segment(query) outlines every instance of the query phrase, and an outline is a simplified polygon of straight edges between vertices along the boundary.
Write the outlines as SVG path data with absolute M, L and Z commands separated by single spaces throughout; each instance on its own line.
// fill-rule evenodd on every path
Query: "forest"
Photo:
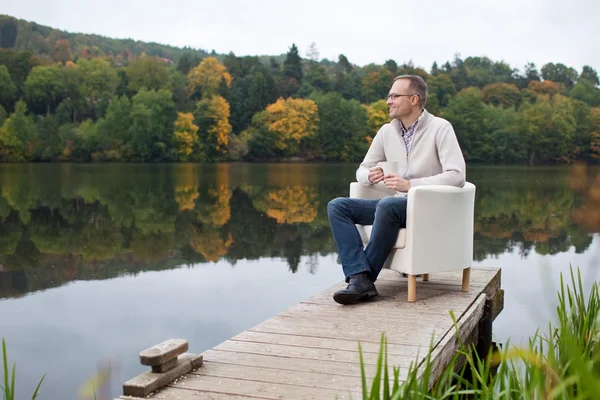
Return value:
M 71 162 L 113 161 L 134 162 L 312 161 L 355 162 L 361 160 L 379 127 L 389 120 L 385 99 L 395 75 L 414 74 L 424 77 L 429 87 L 427 110 L 452 122 L 467 161 L 491 164 L 562 164 L 575 162 L 597 163 L 600 158 L 600 93 L 598 72 L 591 66 L 584 66 L 580 72 L 560 62 L 538 66 L 528 62 L 522 70 L 484 56 L 455 57 L 451 60 L 433 64 L 428 71 L 409 62 L 400 63 L 390 59 L 383 64 L 354 65 L 343 53 L 335 60 L 322 59 L 314 42 L 303 57 L 294 43 L 284 54 L 271 56 L 238 56 L 129 40 L 65 32 L 7 16 L 0 16 L 0 162 L 62 161 Z

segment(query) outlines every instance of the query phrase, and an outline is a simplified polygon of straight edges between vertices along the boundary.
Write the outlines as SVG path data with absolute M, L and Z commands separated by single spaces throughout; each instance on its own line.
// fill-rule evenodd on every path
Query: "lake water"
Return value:
M 17 395 L 30 397 L 42 374 L 47 374 L 39 398 L 50 399 L 91 398 L 89 380 L 99 373 L 101 377 L 98 398 L 110 399 L 122 393 L 122 383 L 147 369 L 139 364 L 138 352 L 169 338 L 188 338 L 191 352 L 200 353 L 343 279 L 326 215 L 327 201 L 347 194 L 349 182 L 354 180 L 355 164 L 216 164 L 142 165 L 120 164 L 21 164 L 0 166 L 0 335 L 6 339 L 10 361 L 17 364 Z M 495 341 L 521 343 L 539 327 L 544 328 L 553 315 L 560 273 L 568 273 L 570 265 L 580 267 L 585 288 L 600 278 L 600 170 L 583 167 L 499 167 L 469 166 L 467 179 L 477 186 L 475 225 L 474 266 L 501 267 L 506 306 L 494 324 Z

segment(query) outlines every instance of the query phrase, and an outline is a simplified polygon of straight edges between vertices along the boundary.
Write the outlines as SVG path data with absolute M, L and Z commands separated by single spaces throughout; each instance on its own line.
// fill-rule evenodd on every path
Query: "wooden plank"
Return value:
M 143 365 L 152 366 L 163 364 L 175 358 L 188 350 L 188 341 L 184 339 L 170 339 L 163 342 L 142 351 L 139 355 L 141 364 Z
M 341 338 L 336 339 L 288 334 L 282 334 L 248 331 L 246 331 L 233 337 L 230 341 L 242 341 L 255 343 L 272 344 L 277 344 L 310 348 L 327 349 L 333 349 L 351 351 L 358 351 L 358 342 L 355 340 L 349 340 Z M 392 354 L 396 355 L 403 354 L 411 354 L 415 346 L 409 345 L 388 344 L 388 354 Z M 373 353 L 378 354 L 380 347 L 380 341 L 374 342 L 362 340 L 361 345 L 363 353 Z
M 218 351 L 225 351 L 239 353 L 258 354 L 260 355 L 282 357 L 289 359 L 290 363 L 305 363 L 317 360 L 329 361 L 347 363 L 360 363 L 358 348 L 352 351 L 325 349 L 306 348 L 272 344 L 258 344 L 249 342 L 227 341 L 212 349 Z M 403 365 L 407 358 L 414 359 L 420 352 L 422 354 L 428 349 L 424 347 L 420 348 L 415 346 L 406 346 L 406 348 L 412 350 L 406 354 L 400 355 L 387 354 L 389 362 L 398 365 Z M 365 364 L 375 364 L 377 361 L 378 353 L 364 353 L 363 356 Z
M 201 368 L 191 373 L 192 374 L 202 376 L 208 376 L 258 381 L 272 383 L 279 383 L 328 389 L 359 391 L 361 390 L 361 381 L 359 377 L 332 374 L 285 370 L 263 367 L 241 368 L 237 365 L 206 362 Z
M 431 342 L 432 338 L 440 338 L 448 329 L 448 324 L 429 324 L 416 327 L 411 325 L 411 330 L 386 329 L 380 330 L 373 326 L 369 331 L 363 330 L 355 330 L 338 325 L 332 324 L 328 326 L 303 326 L 299 325 L 291 326 L 284 321 L 269 320 L 249 330 L 255 332 L 259 332 L 291 334 L 295 334 L 335 339 L 341 337 L 352 340 L 369 340 L 374 341 L 380 339 L 382 333 L 385 333 L 389 343 L 404 345 L 427 345 Z
M 365 318 L 371 319 L 380 318 L 391 320 L 405 321 L 411 319 L 418 319 L 443 317 L 448 316 L 451 309 L 455 309 L 461 313 L 465 311 L 465 305 L 468 305 L 472 299 L 465 299 L 458 302 L 432 305 L 428 310 L 421 307 L 411 307 L 413 306 L 388 308 L 373 306 L 374 302 L 365 303 L 361 306 L 353 307 L 346 306 L 342 307 L 336 305 L 332 307 L 322 304 L 309 303 L 303 302 L 277 315 L 284 317 L 295 317 L 296 314 L 312 316 L 320 319 L 332 317 L 360 319 Z
M 272 398 L 256 396 L 234 395 L 225 393 L 211 392 L 202 392 L 194 391 L 182 388 L 173 388 L 168 386 L 163 389 L 161 389 L 151 396 L 150 398 L 169 400 L 238 400 L 261 399 L 271 400 Z M 128 400 L 147 399 L 147 397 L 142 398 L 127 396 L 122 396 L 114 399 L 115 400 Z
M 212 392 L 225 393 L 235 395 L 252 395 L 270 398 L 279 398 L 303 400 L 314 399 L 318 400 L 338 398 L 339 399 L 357 399 L 361 397 L 361 393 L 357 391 L 330 389 L 325 389 L 308 386 L 303 386 L 290 384 L 226 378 L 203 375 L 189 374 L 183 379 L 168 386 L 171 387 L 208 392 Z M 163 393 L 157 393 L 156 397 L 160 396 Z
M 328 361 L 316 360 L 309 363 L 290 363 L 288 359 L 280 357 L 267 356 L 254 354 L 226 352 L 209 350 L 203 353 L 206 362 L 220 363 L 225 364 L 233 364 L 242 367 L 240 370 L 257 367 L 272 368 L 282 370 L 306 372 L 312 372 L 322 374 L 332 374 L 336 375 L 360 377 L 361 375 L 359 363 L 343 363 Z M 402 368 L 401 373 L 405 369 Z
M 166 385 L 173 380 L 186 374 L 194 368 L 201 366 L 203 361 L 203 356 L 189 353 L 183 353 L 177 360 L 177 365 L 172 369 L 163 373 L 155 373 L 151 371 L 147 371 L 128 381 L 123 386 L 123 391 L 124 395 L 143 397 Z

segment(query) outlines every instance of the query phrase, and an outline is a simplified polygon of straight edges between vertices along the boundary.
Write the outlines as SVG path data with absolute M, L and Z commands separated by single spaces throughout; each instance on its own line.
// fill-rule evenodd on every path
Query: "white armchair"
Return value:
M 384 266 L 408 275 L 408 302 L 416 301 L 416 275 L 422 275 L 424 281 L 428 281 L 430 273 L 463 269 L 462 290 L 468 292 L 470 281 L 470 269 L 473 252 L 473 239 L 475 186 L 467 181 L 463 188 L 441 185 L 429 185 L 413 187 L 408 191 L 407 216 L 407 226 L 399 232 L 398 238 L 387 259 Z M 377 199 L 395 194 L 393 190 L 388 189 L 381 183 L 368 187 L 353 181 L 350 186 L 350 198 Z M 372 226 L 356 225 L 365 246 L 369 243 Z

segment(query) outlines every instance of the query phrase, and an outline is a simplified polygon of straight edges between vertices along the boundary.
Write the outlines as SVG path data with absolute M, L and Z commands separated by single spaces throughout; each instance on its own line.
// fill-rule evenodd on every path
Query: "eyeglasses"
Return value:
M 408 96 L 406 97 L 419 96 L 416 94 L 398 94 L 390 93 L 387 97 L 388 100 L 392 100 L 393 101 L 397 99 L 399 97 Z

